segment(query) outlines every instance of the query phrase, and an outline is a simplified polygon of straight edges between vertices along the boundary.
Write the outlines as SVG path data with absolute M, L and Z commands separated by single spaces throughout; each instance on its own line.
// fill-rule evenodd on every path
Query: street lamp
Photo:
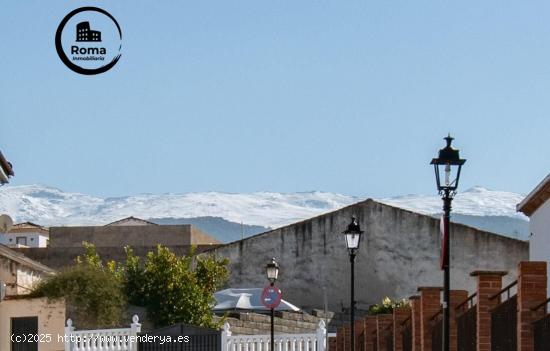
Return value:
M 345 238 L 351 265 L 351 294 L 350 307 L 351 341 L 351 350 L 354 351 L 355 349 L 355 329 L 354 322 L 355 316 L 354 281 L 354 264 L 357 251 L 359 248 L 361 236 L 363 232 L 360 227 L 356 218 L 357 217 L 352 217 L 351 222 L 343 233 Z
M 270 282 L 270 283 L 272 287 L 277 279 L 278 279 L 279 267 L 277 263 L 273 257 L 271 261 L 266 266 L 266 274 L 267 278 Z
M 442 351 L 449 351 L 450 344 L 449 339 L 449 328 L 450 284 L 450 244 L 449 225 L 452 200 L 456 193 L 458 186 L 462 166 L 467 160 L 459 158 L 459 150 L 451 148 L 451 144 L 454 139 L 449 135 L 443 139 L 447 141 L 445 148 L 441 149 L 437 158 L 432 159 L 431 163 L 434 167 L 438 192 L 442 196 L 444 213 L 443 217 L 441 257 L 441 267 L 444 271 L 443 319 L 442 346 Z
M 266 276 L 269 281 L 271 286 L 273 287 L 276 280 L 278 279 L 279 268 L 278 264 L 273 257 L 270 262 L 266 265 Z M 274 344 L 275 346 L 274 339 L 274 307 L 271 307 L 270 312 L 271 334 L 271 346 L 270 351 L 275 351 Z

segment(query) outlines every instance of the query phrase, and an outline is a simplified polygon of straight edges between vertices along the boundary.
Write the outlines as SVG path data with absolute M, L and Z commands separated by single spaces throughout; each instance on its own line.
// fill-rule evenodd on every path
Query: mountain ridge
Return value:
M 17 222 L 29 221 L 48 226 L 79 225 L 102 225 L 130 216 L 176 223 L 192 222 L 194 218 L 204 218 L 194 221 L 221 233 L 225 227 L 233 240 L 239 236 L 238 226 L 245 225 L 251 228 L 247 235 L 255 234 L 261 230 L 283 226 L 341 208 L 367 198 L 320 191 L 313 191 L 292 193 L 264 192 L 244 193 L 206 192 L 151 194 L 144 194 L 104 198 L 80 193 L 68 192 L 43 184 L 5 186 L 0 193 L 0 213 L 7 213 Z M 489 190 L 478 185 L 457 194 L 453 202 L 453 221 L 517 238 L 525 239 L 528 235 L 528 226 L 527 217 L 517 212 L 515 206 L 523 199 L 525 195 L 510 192 Z M 372 199 L 382 203 L 436 217 L 441 211 L 442 205 L 440 197 L 436 195 L 409 195 Z M 222 218 L 226 223 L 215 218 Z

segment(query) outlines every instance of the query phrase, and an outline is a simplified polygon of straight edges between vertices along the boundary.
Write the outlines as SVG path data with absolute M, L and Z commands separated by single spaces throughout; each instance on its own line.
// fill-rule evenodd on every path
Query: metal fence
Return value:
M 365 350 L 366 346 L 365 347 L 366 339 L 366 333 L 365 329 L 363 329 L 358 338 L 358 345 L 360 349 L 361 350 Z
M 402 330 L 402 350 L 405 351 L 412 351 L 412 327 L 411 320 L 410 318 L 404 322 Z
M 532 309 L 534 311 L 541 311 L 545 316 L 534 323 L 534 351 L 545 351 L 550 350 L 550 314 L 548 314 L 548 305 L 550 302 L 550 297 L 547 300 Z
M 393 334 L 393 330 L 390 329 L 389 332 L 387 332 L 385 340 L 386 344 L 386 350 L 389 351 L 394 351 L 394 343 Z
M 138 351 L 217 351 L 221 350 L 221 332 L 216 330 L 185 325 L 184 323 L 154 330 L 147 333 L 140 334 L 138 346 Z
M 550 314 L 547 314 L 545 317 L 539 320 L 534 323 L 534 351 L 546 351 L 550 350 Z
M 432 351 L 441 351 L 442 349 L 442 337 L 443 321 L 441 317 L 433 322 L 432 333 Z
M 517 294 L 497 306 L 491 311 L 491 339 L 492 351 L 517 351 Z
M 477 307 L 473 306 L 466 311 L 457 318 L 457 345 L 458 351 L 476 351 L 477 335 Z

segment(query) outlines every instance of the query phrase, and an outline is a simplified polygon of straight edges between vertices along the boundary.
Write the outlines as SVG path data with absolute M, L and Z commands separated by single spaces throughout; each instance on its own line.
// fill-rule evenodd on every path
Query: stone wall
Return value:
M 324 288 L 328 297 L 328 309 L 337 311 L 349 306 L 350 264 L 342 233 L 349 223 L 352 215 L 356 215 L 365 234 L 356 260 L 356 298 L 359 308 L 366 308 L 387 296 L 398 298 L 407 297 L 414 294 L 417 286 L 440 286 L 444 277 L 439 267 L 439 219 L 378 203 L 370 199 L 336 211 L 222 246 L 214 250 L 218 254 L 230 259 L 231 276 L 228 286 L 235 288 L 261 287 L 266 285 L 265 266 L 271 257 L 275 257 L 281 266 L 278 284 L 282 290 L 284 299 L 302 308 L 322 308 L 324 304 Z M 469 272 L 476 270 L 508 270 L 513 274 L 517 262 L 528 258 L 528 243 L 457 224 L 451 224 L 451 285 L 472 290 L 475 285 L 467 278 Z
M 325 320 L 328 332 L 336 332 L 337 328 L 349 322 L 349 315 L 346 313 L 336 313 L 328 311 L 325 316 L 324 311 L 315 309 L 311 313 L 301 312 L 295 312 L 275 311 L 274 318 L 274 328 L 276 333 L 314 333 L 318 326 L 319 320 Z M 226 321 L 230 324 L 230 328 L 233 334 L 244 334 L 248 335 L 257 334 L 270 334 L 270 312 L 262 313 L 240 311 L 233 312 L 228 312 L 226 316 Z M 358 318 L 366 315 L 366 311 L 356 311 Z

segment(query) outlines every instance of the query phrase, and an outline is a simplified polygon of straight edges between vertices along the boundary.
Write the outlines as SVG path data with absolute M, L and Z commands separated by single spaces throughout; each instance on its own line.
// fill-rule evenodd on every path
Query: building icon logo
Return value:
M 76 41 L 79 42 L 101 42 L 101 32 L 96 30 L 91 30 L 90 25 L 88 21 L 84 21 L 79 23 L 78 23 L 76 27 Z
M 121 57 L 122 39 L 122 32 L 120 26 L 114 17 L 109 13 L 101 8 L 88 6 L 75 9 L 65 16 L 61 21 L 57 29 L 55 37 L 55 42 L 56 50 L 61 60 L 68 68 L 77 73 L 85 75 L 93 75 L 103 73 L 114 67 Z

